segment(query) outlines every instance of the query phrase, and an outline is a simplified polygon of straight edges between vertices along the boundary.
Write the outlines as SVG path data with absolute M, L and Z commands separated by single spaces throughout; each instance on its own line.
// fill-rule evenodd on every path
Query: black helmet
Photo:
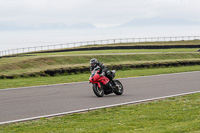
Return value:
M 91 59 L 90 62 L 90 66 L 92 67 L 96 67 L 97 63 L 98 63 L 97 59 L 93 58 L 95 59 Z

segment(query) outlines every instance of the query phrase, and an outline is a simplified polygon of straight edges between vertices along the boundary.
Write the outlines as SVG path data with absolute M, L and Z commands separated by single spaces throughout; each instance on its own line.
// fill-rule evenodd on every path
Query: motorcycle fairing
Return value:
M 97 73 L 100 71 L 98 71 L 94 74 L 94 71 L 92 76 L 90 76 L 89 81 L 94 84 L 95 83 L 97 83 L 99 88 L 101 88 L 100 82 L 101 83 L 104 85 L 105 85 L 110 81 L 107 77 L 103 76 L 102 77 Z

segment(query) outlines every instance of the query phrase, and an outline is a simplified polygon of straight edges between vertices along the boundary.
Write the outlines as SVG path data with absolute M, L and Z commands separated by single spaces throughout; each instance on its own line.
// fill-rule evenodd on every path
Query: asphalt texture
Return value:
M 200 91 L 200 71 L 198 72 L 192 72 L 186 73 L 172 74 L 153 76 L 139 77 L 135 78 L 119 79 L 122 83 L 124 87 L 124 91 L 123 95 L 119 96 L 113 94 L 100 98 L 95 96 L 92 89 L 92 85 L 88 82 L 67 84 L 59 85 L 47 86 L 24 88 L 10 89 L 6 89 L 0 90 L 0 122 L 3 122 L 15 120 L 27 118 L 40 116 L 53 114 L 65 112 L 77 110 L 91 108 L 109 105 L 123 103 L 128 102 L 159 97 L 189 92 Z

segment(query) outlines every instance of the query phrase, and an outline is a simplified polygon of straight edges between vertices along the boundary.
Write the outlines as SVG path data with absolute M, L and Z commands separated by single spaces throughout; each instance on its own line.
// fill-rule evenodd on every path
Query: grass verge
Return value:
M 17 75 L 31 73 L 39 72 L 47 70 L 51 70 L 57 68 L 69 68 L 69 67 L 73 68 L 83 66 L 87 66 L 89 65 L 89 61 L 91 58 L 95 58 L 107 65 L 120 64 L 131 64 L 143 61 L 142 62 L 144 63 L 150 61 L 154 62 L 161 61 L 173 61 L 180 60 L 178 61 L 185 60 L 190 60 L 199 59 L 200 57 L 200 53 L 195 52 L 197 53 L 161 53 L 157 54 L 153 53 L 147 54 L 129 54 L 109 55 L 92 55 L 66 56 L 68 55 L 60 56 L 46 56 L 26 57 L 17 57 L 1 59 L 0 66 L 0 76 L 3 75 L 9 76 L 13 75 Z
M 21 133 L 24 132 L 32 133 L 38 132 L 59 133 L 64 132 L 77 133 L 81 133 L 85 132 L 90 133 L 100 132 L 107 133 L 115 132 L 120 133 L 131 133 L 135 132 L 150 133 L 160 133 L 164 132 L 166 133 L 189 132 L 196 133 L 200 131 L 200 92 L 195 94 L 189 95 L 170 98 L 141 104 L 124 106 L 120 106 L 111 108 L 106 108 L 93 111 L 86 113 L 67 115 L 62 117 L 48 118 L 50 119 L 43 118 L 39 120 L 22 123 L 11 124 L 7 125 L 0 126 L 0 133 L 9 132 Z
M 94 50 L 76 51 L 62 52 L 46 53 L 37 53 L 33 54 L 35 53 L 25 54 L 31 56 L 35 56 L 52 55 L 78 55 L 83 54 L 81 55 L 90 54 L 115 54 L 119 53 L 117 54 L 124 53 L 152 53 L 156 52 L 161 53 L 161 52 L 165 53 L 170 52 L 195 52 L 199 49 L 197 48 L 179 48 L 175 49 L 176 48 L 172 49 L 121 49 L 105 50 Z
M 0 89 L 10 88 L 25 87 L 30 86 L 47 85 L 65 83 L 77 82 L 88 81 L 90 74 L 88 73 L 84 74 L 75 74 L 63 76 L 47 77 L 40 77 L 28 78 L 10 79 L 1 79 L 0 82 Z M 200 71 L 200 69 L 199 65 L 195 66 L 192 66 L 176 67 L 149 69 L 137 69 L 123 70 L 117 71 L 116 76 L 116 78 L 125 78 L 130 77 L 145 76 L 163 74 L 174 73 L 185 72 L 196 71 Z

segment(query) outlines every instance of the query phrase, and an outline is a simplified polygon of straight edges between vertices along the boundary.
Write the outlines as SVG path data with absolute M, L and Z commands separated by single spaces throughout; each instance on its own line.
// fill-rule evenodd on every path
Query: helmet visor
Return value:
M 91 63 L 89 64 L 93 67 L 95 64 L 96 63 Z

